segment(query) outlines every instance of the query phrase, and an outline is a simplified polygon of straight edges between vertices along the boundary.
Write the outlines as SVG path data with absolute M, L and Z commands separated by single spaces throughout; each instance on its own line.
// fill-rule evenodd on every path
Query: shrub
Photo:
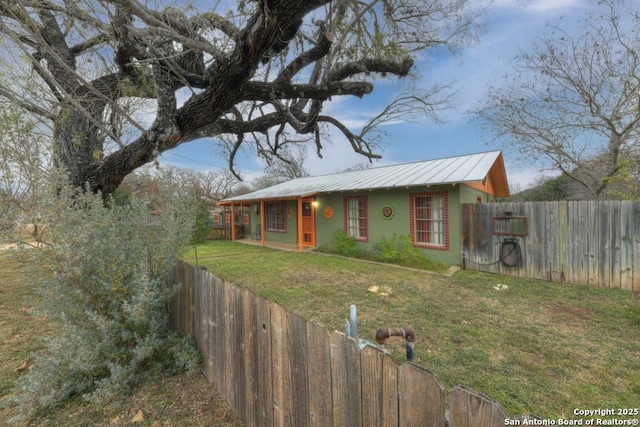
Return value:
M 390 239 L 382 238 L 380 242 L 375 245 L 374 254 L 375 261 L 398 264 L 404 266 L 429 270 L 439 272 L 446 270 L 446 265 L 431 261 L 421 253 L 419 249 L 413 246 L 411 236 L 405 235 L 398 236 L 394 233 Z
M 384 237 L 376 244 L 374 249 L 375 259 L 380 262 L 384 262 L 393 263 L 398 262 L 400 258 L 400 254 L 398 250 L 397 235 L 394 233 L 390 240 L 388 240 Z
M 129 393 L 135 385 L 160 374 L 197 369 L 200 363 L 198 353 L 189 339 L 167 330 L 167 301 L 179 285 L 167 285 L 169 274 L 182 250 L 192 237 L 195 211 L 192 205 L 180 202 L 176 194 L 160 216 L 152 219 L 144 201 L 132 196 L 127 204 L 106 206 L 100 196 L 62 188 L 43 205 L 42 215 L 51 231 L 51 239 L 44 248 L 25 251 L 31 262 L 49 266 L 51 274 L 31 278 L 39 291 L 35 314 L 45 317 L 59 326 L 57 335 L 47 339 L 45 349 L 34 356 L 35 364 L 28 374 L 18 379 L 14 392 L 7 400 L 19 405 L 23 416 L 29 416 L 69 398 L 79 396 L 91 402 L 103 402 Z
M 360 249 L 355 239 L 355 238 L 349 236 L 342 230 L 337 230 L 333 233 L 332 246 L 335 253 L 348 257 L 356 257 L 360 254 Z
M 376 244 L 375 248 L 376 260 L 381 262 L 398 263 L 402 264 L 413 263 L 417 261 L 424 260 L 425 258 L 419 251 L 419 250 L 412 245 L 411 236 L 407 235 L 403 235 L 399 237 L 394 233 L 389 241 L 384 236 L 380 242 Z
M 196 210 L 196 214 L 193 229 L 193 233 L 191 241 L 193 245 L 197 244 L 204 243 L 213 226 L 208 204 L 200 198 L 195 198 Z

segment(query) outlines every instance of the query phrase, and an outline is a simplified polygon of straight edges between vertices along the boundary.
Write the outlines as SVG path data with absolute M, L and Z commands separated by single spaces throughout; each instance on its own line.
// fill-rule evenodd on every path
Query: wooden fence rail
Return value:
M 329 333 L 327 329 L 314 322 L 308 322 L 295 313 L 286 312 L 282 307 L 200 269 L 179 262 L 173 271 L 172 283 L 182 283 L 181 290 L 170 300 L 170 324 L 173 329 L 185 332 L 194 338 L 204 360 L 204 373 L 247 426 L 286 426 L 295 427 L 314 426 L 357 427 L 361 426 L 478 427 L 504 426 L 508 416 L 500 405 L 483 395 L 463 387 L 454 387 L 449 394 L 449 421 L 446 415 L 446 396 L 444 387 L 434 374 L 409 362 L 398 367 L 391 357 L 371 345 L 360 349 L 356 341 L 339 332 Z
M 640 292 L 640 201 L 558 201 L 554 202 L 515 202 L 484 204 L 463 204 L 461 213 L 462 223 L 462 246 L 465 268 L 538 279 L 628 290 Z M 517 267 L 510 267 L 499 261 L 505 235 L 495 234 L 494 218 L 505 218 L 505 212 L 510 213 L 513 225 L 511 232 L 518 235 L 522 224 L 517 218 L 526 218 L 526 236 L 516 236 L 523 260 Z M 506 232 L 504 224 L 499 232 Z M 497 219 L 506 223 L 510 221 Z

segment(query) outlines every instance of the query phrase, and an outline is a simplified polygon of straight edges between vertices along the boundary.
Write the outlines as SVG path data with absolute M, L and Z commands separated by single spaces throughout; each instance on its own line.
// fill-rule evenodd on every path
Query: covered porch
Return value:
M 316 203 L 312 193 L 304 195 L 274 198 L 250 198 L 239 201 L 223 201 L 220 205 L 230 209 L 232 213 L 245 211 L 249 206 L 250 218 L 250 228 L 242 235 L 237 234 L 236 222 L 239 215 L 230 214 L 231 226 L 231 240 L 243 243 L 265 246 L 285 250 L 296 250 L 300 252 L 316 247 L 315 207 Z M 268 240 L 269 235 L 279 239 Z

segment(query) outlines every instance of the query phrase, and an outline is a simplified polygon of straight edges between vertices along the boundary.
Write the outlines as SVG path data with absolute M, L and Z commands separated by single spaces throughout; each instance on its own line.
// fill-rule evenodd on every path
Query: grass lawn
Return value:
M 242 424 L 233 413 L 229 412 L 227 405 L 203 376 L 180 375 L 168 378 L 140 389 L 133 395 L 121 401 L 102 407 L 87 405 L 78 399 L 51 411 L 28 424 L 32 426 L 67 426 L 71 427 L 90 426 L 184 426 L 241 426 Z M 28 312 L 29 308 L 28 299 L 35 297 L 35 293 L 23 274 L 23 267 L 0 251 L 0 399 L 12 392 L 13 384 L 18 377 L 25 374 L 31 364 L 30 353 L 43 348 L 38 338 L 54 333 L 55 327 L 42 318 L 33 317 Z M 16 408 L 0 405 L 0 425 L 4 425 L 8 419 L 17 415 Z M 140 412 L 144 420 L 138 424 L 132 422 Z
M 198 246 L 199 263 L 215 274 L 277 302 L 307 319 L 319 321 L 330 330 L 342 330 L 351 304 L 357 304 L 360 338 L 373 341 L 377 327 L 412 326 L 416 331 L 415 362 L 436 374 L 447 388 L 463 384 L 496 400 L 513 416 L 525 413 L 554 418 L 572 418 L 574 408 L 637 408 L 640 404 L 640 325 L 630 309 L 638 304 L 629 292 L 572 285 L 563 285 L 476 272 L 462 271 L 448 278 L 436 274 L 317 254 L 288 252 L 224 241 L 214 241 Z M 400 363 L 405 357 L 401 341 L 390 340 L 386 347 Z M 367 291 L 373 285 L 390 287 L 390 295 L 384 296 Z M 195 260 L 193 251 L 184 258 L 192 264 Z M 507 290 L 496 290 L 497 285 L 507 285 Z

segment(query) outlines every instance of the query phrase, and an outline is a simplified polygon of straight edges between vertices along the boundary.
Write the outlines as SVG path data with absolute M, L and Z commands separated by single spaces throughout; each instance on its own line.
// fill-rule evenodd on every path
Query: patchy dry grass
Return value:
M 79 400 L 72 401 L 32 421 L 27 425 L 76 427 L 85 426 L 205 426 L 241 426 L 242 424 L 215 390 L 203 376 L 180 375 L 163 379 L 158 382 L 139 389 L 135 394 L 120 401 L 101 407 L 89 405 Z M 45 320 L 29 315 L 29 299 L 36 296 L 22 272 L 25 267 L 0 252 L 0 398 L 10 394 L 15 380 L 26 373 L 31 364 L 30 353 L 42 348 L 38 338 L 54 333 L 54 327 Z M 16 408 L 0 406 L 0 425 L 4 425 L 7 420 L 17 415 Z
M 640 403 L 640 326 L 628 313 L 633 295 L 624 291 L 558 284 L 466 271 L 459 272 L 449 278 L 432 273 L 363 262 L 351 259 L 315 254 L 285 252 L 237 243 L 216 241 L 198 247 L 199 263 L 208 267 L 209 271 L 277 302 L 307 319 L 319 321 L 331 330 L 342 330 L 351 303 L 358 307 L 360 337 L 372 341 L 378 327 L 412 326 L 416 331 L 415 362 L 436 374 L 447 387 L 464 384 L 495 399 L 512 415 L 531 412 L 544 417 L 570 417 L 576 408 L 637 407 Z M 400 363 L 404 357 L 404 348 L 399 341 L 390 340 L 386 347 Z M 392 288 L 388 296 L 377 295 L 367 290 L 374 285 Z
M 140 389 L 133 395 L 104 407 L 98 407 L 77 401 L 73 401 L 34 421 L 37 426 L 66 426 L 73 427 L 96 426 L 110 427 L 133 426 L 149 426 L 153 427 L 168 426 L 217 427 L 239 427 L 243 425 L 207 380 L 202 376 L 179 375 L 160 380 L 156 383 Z

